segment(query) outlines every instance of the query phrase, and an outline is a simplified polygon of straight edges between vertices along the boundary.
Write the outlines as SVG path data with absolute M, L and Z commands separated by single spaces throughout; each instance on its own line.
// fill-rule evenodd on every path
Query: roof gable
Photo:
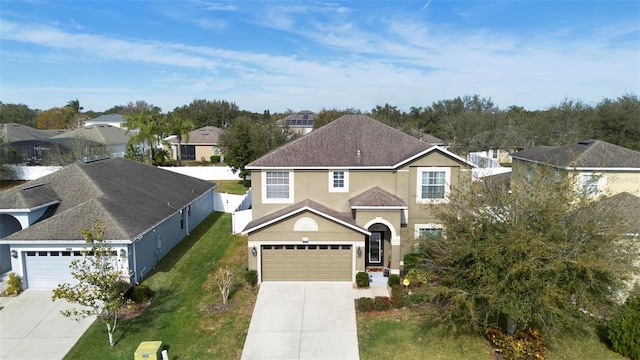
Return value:
M 243 231 L 243 233 L 248 233 L 260 230 L 277 222 L 284 220 L 300 213 L 308 211 L 314 213 L 327 219 L 367 235 L 369 235 L 369 232 L 356 224 L 351 213 L 347 213 L 339 212 L 309 199 L 305 200 L 280 210 L 258 219 L 252 221 L 247 225 Z
M 302 137 L 284 145 L 272 151 L 249 164 L 246 168 L 281 167 L 392 167 L 429 149 L 430 145 L 422 141 L 369 117 L 362 115 L 346 115 Z
M 371 207 L 382 207 L 407 208 L 407 205 L 398 197 L 377 186 L 376 186 L 349 199 L 349 202 L 352 208 Z

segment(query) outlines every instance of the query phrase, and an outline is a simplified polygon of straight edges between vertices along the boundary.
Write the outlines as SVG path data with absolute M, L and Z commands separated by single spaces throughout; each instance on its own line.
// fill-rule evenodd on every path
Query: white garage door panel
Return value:
M 75 284 L 77 281 L 72 277 L 69 265 L 73 259 L 80 259 L 82 258 L 79 252 L 45 251 L 29 251 L 25 253 L 27 286 L 31 289 L 52 289 L 56 288 L 58 284 L 67 283 Z

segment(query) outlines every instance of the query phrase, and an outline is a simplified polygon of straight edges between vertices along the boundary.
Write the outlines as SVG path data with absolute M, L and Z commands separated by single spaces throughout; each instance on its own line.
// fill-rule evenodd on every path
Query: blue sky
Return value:
M 542 110 L 567 98 L 594 104 L 605 98 L 614 98 L 629 93 L 640 95 L 640 1 L 299 1 L 241 1 L 221 2 L 199 1 L 22 1 L 0 0 L 0 102 L 19 103 L 44 110 L 78 99 L 85 110 L 103 111 L 113 106 L 143 99 L 167 112 L 198 99 L 235 101 L 241 109 L 257 112 L 331 108 L 355 108 L 365 111 L 388 102 L 406 111 L 411 107 L 426 107 L 439 100 L 475 94 L 491 98 L 501 109 L 513 105 Z

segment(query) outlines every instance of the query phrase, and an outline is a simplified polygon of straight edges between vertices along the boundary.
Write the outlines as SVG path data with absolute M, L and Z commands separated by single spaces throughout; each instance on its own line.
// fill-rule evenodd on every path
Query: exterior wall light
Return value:
M 256 257 L 257 255 L 257 250 L 255 246 L 254 245 L 251 251 L 253 256 Z
M 362 255 L 362 251 L 361 247 L 358 247 L 356 252 L 358 257 L 361 257 Z
M 10 254 L 12 258 L 17 258 L 18 256 L 18 252 L 15 250 L 11 250 Z
M 127 253 L 125 249 L 121 249 L 120 252 L 120 257 L 121 257 L 125 258 L 127 255 Z

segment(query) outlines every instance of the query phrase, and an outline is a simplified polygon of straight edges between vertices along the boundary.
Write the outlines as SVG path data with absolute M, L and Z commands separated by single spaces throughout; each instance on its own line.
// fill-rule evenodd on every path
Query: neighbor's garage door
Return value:
M 56 288 L 58 284 L 67 283 L 75 284 L 77 282 L 71 275 L 70 264 L 73 259 L 81 259 L 81 253 L 77 251 L 28 251 L 25 253 L 26 265 L 26 275 L 28 288 L 33 289 L 52 289 Z
M 352 281 L 352 245 L 263 245 L 262 250 L 262 281 Z

